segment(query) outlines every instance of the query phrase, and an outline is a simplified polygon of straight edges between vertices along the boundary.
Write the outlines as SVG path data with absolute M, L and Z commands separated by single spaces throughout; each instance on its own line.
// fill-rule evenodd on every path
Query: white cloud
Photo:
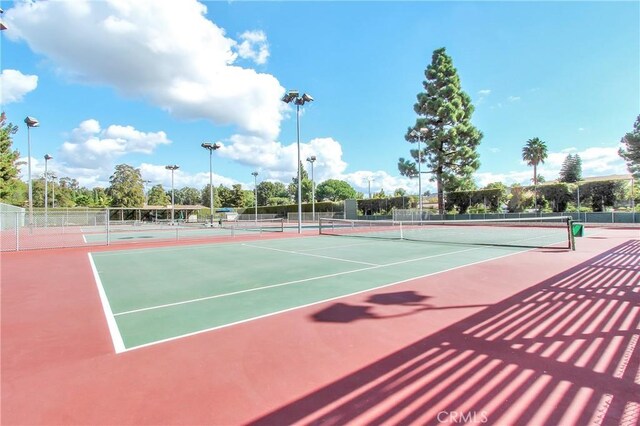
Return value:
M 305 160 L 313 154 L 317 158 L 314 164 L 314 179 L 317 183 L 330 179 L 344 180 L 351 184 L 357 191 L 368 194 L 368 177 L 374 178 L 371 184 L 372 192 L 379 192 L 382 187 L 387 193 L 391 193 L 398 188 L 403 188 L 412 194 L 418 192 L 418 180 L 402 177 L 392 176 L 383 171 L 358 171 L 350 173 L 346 173 L 348 165 L 343 159 L 343 151 L 340 142 L 330 138 L 315 138 L 307 142 L 300 142 L 300 157 L 307 172 L 311 178 L 311 164 Z M 261 180 L 276 180 L 288 184 L 297 173 L 297 143 L 285 145 L 280 142 L 265 140 L 258 137 L 242 135 L 234 135 L 228 141 L 224 141 L 222 148 L 218 151 L 221 156 L 232 159 L 259 171 Z M 423 189 L 427 190 L 429 186 L 428 179 L 423 178 Z
M 253 61 L 258 64 L 265 64 L 270 54 L 266 36 L 263 31 L 247 31 L 240 35 L 241 42 L 237 47 L 238 54 L 241 58 L 254 60 Z
M 478 98 L 476 102 L 477 105 L 479 105 L 483 103 L 486 97 L 490 95 L 491 94 L 491 90 L 489 89 L 482 89 L 477 92 L 478 94 Z
M 239 135 L 233 135 L 228 141 L 223 143 L 223 147 L 219 151 L 220 155 L 234 160 L 258 170 L 267 179 L 274 179 L 289 183 L 291 179 L 297 172 L 297 143 L 285 145 L 280 142 L 260 138 L 255 136 Z M 347 167 L 347 163 L 342 160 L 342 148 L 339 142 L 331 138 L 315 138 L 308 142 L 300 142 L 300 158 L 309 174 L 311 166 L 305 159 L 314 154 L 318 158 L 314 164 L 314 177 L 318 181 L 341 175 Z
M 480 172 L 475 174 L 475 178 L 476 182 L 480 188 L 494 182 L 501 182 L 508 186 L 509 186 L 515 183 L 526 185 L 530 184 L 531 179 L 533 175 L 532 170 L 528 170 L 524 171 L 512 171 L 503 173 Z
M 165 168 L 165 165 L 157 165 L 146 163 L 142 163 L 139 167 L 143 179 L 152 181 L 147 188 L 160 184 L 166 189 L 170 189 L 171 185 L 171 172 Z M 209 184 L 209 171 L 193 174 L 186 173 L 184 170 L 179 169 L 174 172 L 174 187 L 177 189 L 185 187 L 192 187 L 200 190 Z M 229 187 L 240 182 L 235 180 L 213 173 L 212 178 L 214 186 L 222 185 Z
M 163 131 L 155 132 L 142 132 L 130 126 L 111 125 L 103 130 L 97 120 L 91 119 L 84 121 L 71 132 L 69 140 L 64 142 L 56 155 L 56 166 L 58 171 L 64 175 L 75 177 L 82 184 L 90 187 L 98 185 L 104 186 L 113 170 L 116 159 L 130 153 L 152 154 L 158 146 L 172 143 Z
M 566 148 L 556 152 L 552 151 L 548 153 L 548 156 L 544 163 L 538 166 L 538 174 L 543 176 L 548 182 L 558 178 L 562 165 L 568 154 L 579 155 L 582 161 L 582 177 L 589 177 L 603 176 L 615 174 L 623 174 L 627 173 L 625 164 L 618 154 L 618 146 L 610 147 L 591 147 L 581 150 L 574 147 Z M 524 168 L 520 171 L 513 171 L 505 173 L 498 173 L 482 172 L 475 175 L 476 181 L 480 187 L 492 182 L 502 182 L 508 185 L 515 183 L 526 185 L 530 185 L 533 177 L 533 169 L 523 161 L 519 162 Z
M 26 75 L 17 70 L 9 69 L 4 69 L 0 75 L 0 104 L 5 105 L 16 102 L 20 102 L 26 94 L 36 89 L 38 81 L 38 76 L 34 75 Z
M 370 186 L 372 195 L 379 192 L 384 189 L 385 194 L 392 195 L 395 190 L 401 188 L 405 190 L 410 195 L 418 194 L 418 190 L 419 184 L 418 179 L 410 179 L 406 177 L 389 175 L 386 171 L 355 171 L 357 172 L 349 173 L 335 178 L 344 180 L 351 184 L 358 192 L 362 192 L 367 198 L 369 190 L 369 179 L 371 179 Z M 423 176 L 422 181 L 422 189 L 423 193 L 427 191 L 435 192 L 435 186 L 428 178 Z
M 592 147 L 577 153 L 581 156 L 583 175 L 583 177 L 613 174 L 623 174 L 628 173 L 625 163 L 618 154 L 619 145 L 614 147 Z
M 193 119 L 207 118 L 217 124 L 238 126 L 240 130 L 274 139 L 279 132 L 284 106 L 280 99 L 285 90 L 273 76 L 234 65 L 239 55 L 248 55 L 257 62 L 266 60 L 268 53 L 266 38 L 262 32 L 245 32 L 239 48 L 236 41 L 226 36 L 224 30 L 205 18 L 206 6 L 194 0 L 182 0 L 179 5 L 170 0 L 29 2 L 19 3 L 5 14 L 12 30 L 6 34 L 12 39 L 26 41 L 32 50 L 46 56 L 58 67 L 60 72 L 79 82 L 106 84 L 113 87 L 126 97 L 141 98 L 178 116 Z
M 515 102 L 520 100 L 521 98 L 518 96 L 509 96 L 508 99 L 509 102 Z

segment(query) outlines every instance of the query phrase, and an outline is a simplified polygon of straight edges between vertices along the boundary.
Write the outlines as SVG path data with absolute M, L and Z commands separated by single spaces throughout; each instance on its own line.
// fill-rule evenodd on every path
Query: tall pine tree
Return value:
M 633 130 L 625 135 L 620 142 L 624 144 L 624 148 L 620 148 L 618 152 L 621 157 L 626 161 L 628 170 L 633 175 L 635 179 L 640 179 L 640 114 L 635 121 Z
M 577 182 L 582 179 L 581 159 L 578 154 L 572 155 L 568 154 L 563 163 L 562 166 L 559 177 L 560 182 L 573 183 Z
M 445 47 L 433 51 L 431 64 L 425 70 L 426 79 L 423 83 L 425 91 L 418 94 L 414 110 L 419 117 L 414 126 L 408 129 L 404 139 L 411 143 L 419 143 L 415 132 L 420 132 L 420 153 L 415 149 L 409 150 L 414 162 L 400 158 L 398 164 L 399 172 L 404 176 L 417 177 L 416 164 L 419 158 L 426 168 L 421 167 L 423 173 L 432 173 L 431 180 L 437 182 L 438 208 L 441 214 L 444 210 L 443 190 L 452 191 L 468 187 L 471 183 L 473 174 L 480 165 L 477 149 L 483 135 L 471 122 L 471 117 L 474 110 L 470 97 L 462 90 L 459 76 L 451 58 L 446 54 Z

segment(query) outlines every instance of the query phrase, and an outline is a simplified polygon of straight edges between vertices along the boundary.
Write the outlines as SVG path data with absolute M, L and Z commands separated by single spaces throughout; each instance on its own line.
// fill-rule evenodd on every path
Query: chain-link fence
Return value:
M 344 219 L 344 212 L 315 212 L 315 214 L 311 212 L 302 212 L 302 222 L 314 222 L 317 224 L 320 218 L 329 218 Z M 298 212 L 287 212 L 287 218 L 288 222 L 297 222 L 298 218 Z
M 246 234 L 284 232 L 283 220 L 264 218 L 256 221 L 224 220 L 201 222 L 191 222 L 187 220 L 122 220 L 109 209 L 97 209 L 56 211 L 37 209 L 30 215 L 22 208 L 0 210 L 0 251 L 16 251 L 51 248 L 62 248 L 148 242 L 153 241 L 170 241 L 225 237 Z
M 78 247 L 89 245 L 102 245 L 99 241 L 88 241 L 86 236 L 92 233 L 105 233 L 107 228 L 107 210 L 75 212 L 45 212 L 35 211 L 30 215 L 24 211 L 5 211 L 0 212 L 0 251 L 15 251 L 48 248 Z
M 584 212 L 544 213 L 538 214 L 534 212 L 520 213 L 477 213 L 455 214 L 444 214 L 446 215 L 435 214 L 427 210 L 421 212 L 417 209 L 394 209 L 392 219 L 396 221 L 444 220 L 458 220 L 491 219 L 526 218 L 563 216 L 570 217 L 574 220 L 582 223 L 635 224 L 640 223 L 640 213 L 630 212 Z

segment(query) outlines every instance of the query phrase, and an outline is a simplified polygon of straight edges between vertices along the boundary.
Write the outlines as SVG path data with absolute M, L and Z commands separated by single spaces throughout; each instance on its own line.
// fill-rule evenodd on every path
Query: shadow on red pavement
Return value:
M 444 423 L 533 424 L 637 424 L 640 410 L 640 241 L 634 239 L 469 317 L 251 422 L 254 426 L 299 423 L 331 425 L 354 424 L 435 424 Z M 381 320 L 362 306 L 350 306 L 340 302 L 311 316 L 317 321 L 348 322 L 358 319 Z M 414 306 L 421 310 L 430 309 L 426 296 L 403 294 L 386 295 L 381 293 L 369 299 L 373 303 L 396 303 Z

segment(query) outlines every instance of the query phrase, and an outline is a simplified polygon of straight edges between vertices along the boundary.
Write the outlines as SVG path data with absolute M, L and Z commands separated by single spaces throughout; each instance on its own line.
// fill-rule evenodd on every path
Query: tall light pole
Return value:
M 255 171 L 251 173 L 254 177 L 254 188 L 255 208 L 255 219 L 257 223 L 258 216 L 257 209 L 258 205 L 257 188 L 257 179 L 258 173 L 259 172 Z
M 32 189 L 31 166 L 31 153 L 30 132 L 30 128 L 39 126 L 39 121 L 33 117 L 27 116 L 24 120 L 27 126 L 28 134 L 28 187 L 29 209 L 29 223 L 30 227 L 33 227 L 33 196 Z
M 216 142 L 216 143 L 205 142 L 200 145 L 209 151 L 210 174 L 210 226 L 213 227 L 214 209 L 213 184 L 212 183 L 212 153 L 221 147 L 221 144 Z
M 421 142 L 422 135 L 427 133 L 428 129 L 426 128 L 421 128 L 417 132 L 415 129 L 410 132 L 410 136 L 417 138 L 418 144 L 418 161 L 417 159 L 418 167 L 418 172 L 419 194 L 419 210 L 420 220 L 422 220 L 423 210 L 423 201 L 421 181 L 421 174 L 422 176 L 421 167 L 421 157 L 422 159 L 421 152 L 421 146 L 420 142 Z
M 52 173 L 51 175 L 52 183 L 52 208 L 55 208 L 55 186 L 57 177 L 56 175 Z
M 168 165 L 164 168 L 171 170 L 171 185 L 172 189 L 171 202 L 171 223 L 173 226 L 174 222 L 174 212 L 175 208 L 174 197 L 174 174 L 175 170 L 179 169 L 179 165 Z
M 317 159 L 315 155 L 312 155 L 305 160 L 308 162 L 310 162 L 311 166 L 311 170 L 312 190 L 312 221 L 315 222 L 315 191 L 314 170 L 314 163 Z
M 48 154 L 45 154 L 44 158 L 45 162 L 45 173 L 44 171 L 45 187 L 44 201 L 45 211 L 45 226 L 49 225 L 48 224 L 48 161 L 54 158 Z
M 301 188 L 302 184 L 301 179 L 300 136 L 300 107 L 306 103 L 314 100 L 311 96 L 305 93 L 300 97 L 298 90 L 289 90 L 283 97 L 281 100 L 286 103 L 294 102 L 296 106 L 296 117 L 297 139 L 297 193 L 298 215 L 298 233 L 302 233 L 302 193 Z
M 371 182 L 375 180 L 374 178 L 370 177 L 368 177 L 368 198 L 370 199 L 372 198 L 371 193 Z
M 631 178 L 631 204 L 632 218 L 632 222 L 635 223 L 635 205 L 634 182 L 634 177 L 632 173 Z
M 147 185 L 151 183 L 151 181 L 149 180 L 143 180 L 144 191 L 145 197 L 145 205 L 148 205 L 148 194 Z

